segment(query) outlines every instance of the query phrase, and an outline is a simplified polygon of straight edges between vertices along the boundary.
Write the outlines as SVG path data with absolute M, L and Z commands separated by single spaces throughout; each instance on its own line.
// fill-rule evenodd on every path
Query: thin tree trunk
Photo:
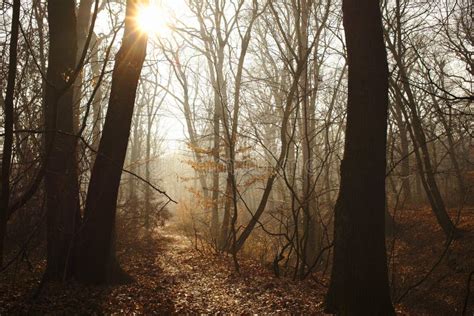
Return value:
M 432 210 L 440 226 L 443 230 L 447 238 L 456 237 L 458 233 L 453 223 L 448 215 L 435 178 L 430 159 L 425 135 L 419 118 L 414 108 L 410 105 L 410 111 L 412 123 L 409 130 L 411 139 L 415 145 L 415 149 L 414 150 L 421 182 L 425 191 L 427 197 L 432 207 Z M 396 91 L 396 97 L 399 98 L 399 102 L 402 102 L 402 96 L 395 82 L 391 79 L 392 85 Z M 410 118 L 409 114 L 406 109 L 402 108 L 401 109 L 407 123 Z
M 301 173 L 303 181 L 302 192 L 303 227 L 301 261 L 299 272 L 301 278 L 305 276 L 307 266 L 311 267 L 319 251 L 317 237 L 318 230 L 316 218 L 316 212 L 314 196 L 314 181 L 313 177 L 314 167 L 314 157 L 315 117 L 315 102 L 310 101 L 310 94 L 308 74 L 308 66 L 309 62 L 306 62 L 300 79 L 300 83 L 299 87 L 302 113 L 302 123 L 300 127 L 302 136 L 302 147 L 303 161 Z M 309 52 L 308 42 L 309 10 L 311 1 L 301 0 L 300 5 L 301 13 L 296 13 L 300 15 L 299 35 L 299 48 L 298 52 L 300 60 L 305 60 Z M 317 80 L 313 89 L 314 98 L 316 98 L 317 90 Z M 316 78 L 319 77 L 319 68 L 316 64 L 315 74 Z M 314 50 L 318 51 L 318 43 L 316 42 Z M 318 64 L 317 58 L 313 63 Z
M 92 142 L 91 147 L 97 151 L 99 145 L 101 129 L 101 117 L 102 119 L 101 110 L 101 104 L 103 96 L 103 89 L 99 82 L 99 80 L 101 73 L 101 67 L 99 59 L 99 42 L 96 35 L 94 33 L 93 40 L 93 47 L 91 51 L 91 68 L 93 76 L 94 88 L 98 85 L 96 93 L 92 102 L 92 117 L 93 121 L 92 134 Z M 94 158 L 95 158 L 95 153 L 92 153 Z M 92 163 L 93 166 L 94 159 Z
M 458 236 L 458 231 L 448 215 L 442 196 L 441 196 L 437 182 L 435 178 L 434 171 L 431 161 L 425 134 L 423 128 L 416 106 L 416 100 L 409 82 L 409 78 L 407 70 L 402 58 L 402 52 L 398 50 L 392 42 L 389 36 L 385 37 L 388 48 L 393 56 L 400 74 L 403 90 L 406 94 L 406 99 L 397 84 L 392 79 L 392 85 L 399 97 L 401 101 L 407 105 L 410 112 L 406 115 L 405 120 L 410 119 L 413 133 L 411 134 L 414 146 L 420 150 L 421 154 L 417 160 L 419 163 L 418 167 L 421 173 L 422 181 L 426 181 L 425 190 L 432 207 L 434 213 L 447 238 Z M 397 27 L 397 33 L 402 32 L 400 23 Z
M 403 119 L 403 115 L 400 108 L 403 104 L 396 103 L 392 106 L 394 107 L 393 116 L 398 127 L 400 136 L 400 158 L 403 159 L 400 165 L 400 167 L 403 197 L 403 201 L 410 203 L 412 198 L 411 190 L 410 177 L 410 170 L 409 149 L 409 145 L 407 133 L 407 123 Z
M 274 168 L 275 170 L 280 169 L 284 166 L 285 159 L 289 148 L 289 142 L 291 141 L 288 136 L 290 121 L 290 117 L 293 109 L 292 108 L 293 103 L 297 90 L 299 79 L 303 71 L 305 61 L 300 60 L 297 65 L 292 84 L 287 96 L 282 115 L 282 125 L 280 131 L 280 135 L 281 149 Z M 276 172 L 273 171 L 267 180 L 258 206 L 250 221 L 236 240 L 234 248 L 234 252 L 238 252 L 243 246 L 258 222 L 265 209 L 274 183 L 276 178 Z
M 439 103 L 433 94 L 431 98 L 439 117 L 441 123 L 446 132 L 446 136 L 448 144 L 447 151 L 452 163 L 456 180 L 457 180 L 458 194 L 458 206 L 462 208 L 466 195 L 467 191 L 466 186 L 456 153 L 456 149 L 455 142 L 453 137 L 452 126 L 449 121 L 446 120 L 445 115 L 442 111 Z M 451 118 L 452 112 L 451 106 L 449 109 L 449 118 Z
M 151 117 L 151 113 L 148 113 L 147 129 L 146 138 L 146 148 L 145 177 L 146 181 L 151 182 L 151 172 L 150 168 L 151 160 L 150 162 L 151 156 L 151 143 L 152 127 L 153 121 Z M 144 204 L 145 202 L 144 213 L 144 225 L 147 232 L 149 232 L 150 228 L 151 203 L 150 198 L 151 200 L 151 189 L 149 185 L 145 185 L 145 199 Z
M 178 52 L 173 53 L 174 59 L 172 59 L 165 54 L 165 56 L 170 62 L 177 77 L 179 82 L 183 89 L 183 100 L 180 99 L 183 106 L 183 111 L 185 118 L 187 130 L 188 132 L 190 145 L 195 149 L 199 149 L 199 144 L 198 140 L 193 122 L 193 114 L 191 108 L 190 99 L 189 86 L 185 71 L 182 66 L 179 57 Z M 206 174 L 201 171 L 197 172 L 205 201 L 207 201 L 209 188 L 207 187 L 207 183 Z M 201 165 L 203 161 L 202 156 L 197 150 L 193 150 L 194 155 L 197 163 Z
M 78 62 L 81 58 L 86 42 L 90 25 L 91 13 L 91 9 L 93 0 L 80 0 L 79 6 L 77 12 L 77 21 L 76 25 L 77 29 L 77 43 L 76 62 Z M 78 75 L 74 84 L 73 88 L 74 118 L 74 126 L 76 133 L 79 128 L 80 107 L 81 103 L 81 98 L 83 82 L 83 70 Z

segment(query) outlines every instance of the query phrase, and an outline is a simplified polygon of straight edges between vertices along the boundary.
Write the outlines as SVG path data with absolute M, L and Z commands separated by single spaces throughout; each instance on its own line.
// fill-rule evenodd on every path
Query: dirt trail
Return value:
M 237 275 L 234 271 L 231 258 L 225 256 L 199 252 L 193 248 L 191 242 L 168 226 L 154 238 L 145 238 L 137 241 L 135 236 L 131 236 L 128 242 L 121 242 L 118 246 L 118 257 L 124 268 L 136 281 L 127 285 L 103 286 L 85 286 L 72 282 L 64 284 L 49 284 L 43 288 L 39 297 L 33 297 L 44 269 L 44 261 L 35 266 L 33 272 L 26 269 L 9 276 L 0 276 L 0 315 L 21 314 L 129 314 L 204 313 L 289 313 L 320 314 L 322 310 L 322 300 L 325 289 L 312 280 L 302 282 L 275 278 L 269 269 L 264 268 L 259 264 L 249 260 L 240 259 L 242 275 Z
M 275 278 L 267 269 L 263 269 L 260 265 L 249 261 L 241 260 L 242 275 L 235 274 L 231 259 L 222 255 L 203 254 L 192 248 L 190 241 L 170 229 L 167 229 L 161 233 L 161 239 L 166 241 L 163 254 L 158 257 L 158 263 L 162 270 L 163 281 L 172 301 L 174 312 L 195 312 L 208 313 L 223 312 L 244 313 L 317 312 L 321 312 L 323 289 L 312 282 L 293 282 L 286 279 Z
M 275 313 L 322 314 L 322 304 L 326 288 L 320 285 L 321 281 L 310 278 L 303 281 L 293 281 L 289 278 L 277 278 L 273 276 L 271 268 L 239 256 L 242 275 L 235 274 L 231 258 L 209 252 L 203 253 L 194 249 L 190 241 L 170 225 L 152 237 L 139 238 L 131 230 L 121 229 L 117 255 L 123 267 L 135 280 L 132 284 L 109 286 L 86 286 L 72 282 L 45 285 L 39 296 L 35 297 L 45 266 L 44 245 L 30 250 L 28 264 L 23 260 L 0 275 L 0 315 L 23 314 L 78 314 L 82 315 L 123 314 L 206 313 L 266 314 Z M 460 227 L 465 234 L 463 238 L 454 242 L 448 258 L 442 262 L 423 284 L 413 289 L 401 305 L 394 306 L 399 314 L 426 315 L 459 313 L 463 308 L 467 291 L 466 280 L 473 266 L 474 224 L 474 211 L 463 212 Z M 395 267 L 395 289 L 396 297 L 424 276 L 445 249 L 444 235 L 429 210 L 405 210 L 398 218 L 399 237 L 394 245 L 389 239 L 388 246 L 395 246 L 390 268 Z M 468 311 L 473 310 L 471 302 Z

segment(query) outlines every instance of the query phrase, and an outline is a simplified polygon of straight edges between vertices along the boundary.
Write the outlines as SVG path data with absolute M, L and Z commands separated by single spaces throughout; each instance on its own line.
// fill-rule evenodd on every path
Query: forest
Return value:
M 474 315 L 474 3 L 464 0 L 2 0 L 0 13 L 0 315 L 96 315 L 215 314 Z

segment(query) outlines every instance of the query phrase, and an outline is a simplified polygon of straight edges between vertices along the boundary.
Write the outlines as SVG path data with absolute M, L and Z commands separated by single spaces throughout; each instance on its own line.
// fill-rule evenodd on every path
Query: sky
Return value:
M 186 13 L 188 10 L 185 0 L 150 0 L 151 14 L 145 14 L 146 19 L 150 18 L 154 19 L 145 23 L 149 28 L 148 32 L 149 34 L 148 56 L 156 56 L 158 48 L 158 39 L 170 39 L 177 35 L 172 32 L 172 26 L 176 20 L 188 20 Z M 164 138 L 163 147 L 164 154 L 174 154 L 182 151 L 185 147 L 186 134 L 184 120 L 180 107 L 173 98 L 168 98 L 163 105 L 160 117 L 159 134 Z

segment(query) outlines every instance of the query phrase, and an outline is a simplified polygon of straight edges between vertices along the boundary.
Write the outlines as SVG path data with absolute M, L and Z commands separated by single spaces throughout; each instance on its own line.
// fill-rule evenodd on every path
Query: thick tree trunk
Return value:
M 112 76 L 112 83 L 109 104 L 98 152 L 92 172 L 86 202 L 84 223 L 80 238 L 79 255 L 82 260 L 78 268 L 78 276 L 81 281 L 89 283 L 103 283 L 107 281 L 113 281 L 108 278 L 108 273 L 113 267 L 110 258 L 115 257 L 110 255 L 115 221 L 117 198 L 121 175 L 126 153 L 139 77 L 146 54 L 147 36 L 136 29 L 134 18 L 137 12 L 137 7 L 145 1 L 129 0 L 127 2 L 124 36 L 120 49 L 116 56 L 116 60 Z
M 1 172 L 0 214 L 0 267 L 3 265 L 4 245 L 8 218 L 10 195 L 10 176 L 13 142 L 14 112 L 14 97 L 17 69 L 17 49 L 19 29 L 20 0 L 13 0 L 13 12 L 12 16 L 11 29 L 9 53 L 9 65 L 7 83 L 7 87 L 4 104 L 4 127 L 5 135 L 3 143 L 3 148 Z
M 387 272 L 384 223 L 387 119 L 388 99 L 388 70 L 386 52 L 384 46 L 381 16 L 379 2 L 374 0 L 343 0 L 343 20 L 348 52 L 348 64 L 349 68 L 347 118 L 345 148 L 341 168 L 341 179 L 340 190 L 335 209 L 334 255 L 330 286 L 327 294 L 325 312 L 341 315 L 393 315 L 394 311 L 390 298 Z
M 50 39 L 47 78 L 49 83 L 46 87 L 45 100 L 45 123 L 47 132 L 45 138 L 46 155 L 47 155 L 45 180 L 47 203 L 47 260 L 46 279 L 62 279 L 68 276 L 70 271 L 69 262 L 75 234 L 80 220 L 79 207 L 79 193 L 76 154 L 76 140 L 74 136 L 73 113 L 73 92 L 67 83 L 76 67 L 76 29 L 75 0 L 49 0 L 48 5 L 48 18 Z

